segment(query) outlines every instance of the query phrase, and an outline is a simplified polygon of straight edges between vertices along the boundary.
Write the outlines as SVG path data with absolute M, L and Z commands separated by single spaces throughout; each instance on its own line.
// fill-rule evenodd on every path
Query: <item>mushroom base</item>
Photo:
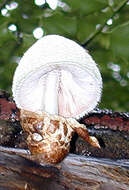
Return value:
M 73 133 L 76 132 L 86 141 L 90 143 L 92 145 L 99 148 L 99 144 L 96 138 L 94 137 L 89 136 L 88 132 L 86 128 L 83 124 L 79 124 L 76 120 L 72 118 L 67 118 L 69 119 L 60 116 L 47 114 L 46 112 L 41 112 L 37 113 L 29 111 L 23 110 L 21 110 L 20 113 L 21 124 L 24 130 L 27 134 L 27 143 L 30 151 L 33 155 L 37 155 L 37 159 L 42 158 L 45 162 L 52 163 L 57 163 L 59 162 L 68 154 L 70 146 L 70 143 Z

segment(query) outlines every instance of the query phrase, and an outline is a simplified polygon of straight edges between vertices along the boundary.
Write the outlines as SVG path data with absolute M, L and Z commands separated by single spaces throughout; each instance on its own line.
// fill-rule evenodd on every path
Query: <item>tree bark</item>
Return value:
M 54 190 L 63 190 L 67 189 L 71 190 L 75 189 L 84 190 L 127 190 L 129 189 L 129 161 L 120 161 L 114 162 L 110 160 L 97 159 L 93 158 L 87 158 L 83 156 L 79 156 L 70 154 L 60 163 L 54 166 L 50 165 L 46 165 L 42 166 L 41 164 L 37 164 L 33 162 L 13 154 L 13 155 L 0 152 L 0 189 L 6 189 L 13 190 L 11 189 L 20 190 L 25 189 L 29 190 L 33 189 L 34 190 L 40 190 L 45 189 Z M 122 162 L 124 164 L 122 167 Z
M 87 190 L 129 190 L 129 117 L 128 113 L 113 112 L 105 110 L 98 110 L 94 111 L 80 120 L 79 122 L 83 123 L 87 126 L 89 133 L 97 138 L 101 146 L 100 150 L 94 148 L 86 143 L 80 138 L 78 138 L 76 133 L 72 140 L 70 152 L 75 154 L 70 154 L 60 163 L 56 165 L 49 165 L 31 155 L 27 149 L 26 140 L 25 142 L 26 136 L 20 125 L 19 118 L 19 110 L 17 109 L 15 104 L 6 92 L 0 90 L 0 162 L 0 190 L 43 190 L 41 189 L 48 190 Z

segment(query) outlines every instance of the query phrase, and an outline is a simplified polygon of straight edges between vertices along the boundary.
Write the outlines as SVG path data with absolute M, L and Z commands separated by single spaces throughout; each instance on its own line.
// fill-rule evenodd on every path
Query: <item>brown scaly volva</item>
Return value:
M 23 128 L 27 133 L 27 142 L 30 152 L 34 155 L 40 156 L 45 162 L 54 164 L 59 162 L 68 154 L 70 146 L 70 143 L 73 133 L 76 132 L 86 141 L 93 145 L 94 146 L 99 147 L 99 144 L 96 138 L 94 137 L 89 136 L 88 132 L 86 128 L 83 124 L 79 124 L 75 119 L 71 118 L 67 119 L 61 116 L 55 115 L 51 115 L 45 112 L 39 113 L 30 112 L 30 111 L 21 110 L 21 115 L 20 113 L 21 120 L 21 124 Z

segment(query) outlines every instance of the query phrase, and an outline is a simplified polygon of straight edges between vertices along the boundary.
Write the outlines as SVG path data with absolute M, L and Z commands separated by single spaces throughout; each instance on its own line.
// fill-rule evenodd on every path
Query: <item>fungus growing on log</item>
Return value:
M 51 163 L 56 163 L 62 160 L 69 151 L 70 142 L 73 132 L 77 132 L 84 140 L 96 147 L 100 147 L 96 138 L 89 136 L 86 128 L 83 124 L 79 124 L 75 119 L 78 119 L 93 110 L 98 103 L 101 97 L 102 81 L 100 73 L 95 63 L 89 54 L 83 48 L 73 41 L 58 35 L 48 35 L 39 40 L 25 53 L 18 66 L 15 72 L 13 82 L 13 96 L 17 106 L 21 110 L 20 115 L 22 127 L 28 133 L 27 142 L 28 146 L 32 154 L 36 154 Z

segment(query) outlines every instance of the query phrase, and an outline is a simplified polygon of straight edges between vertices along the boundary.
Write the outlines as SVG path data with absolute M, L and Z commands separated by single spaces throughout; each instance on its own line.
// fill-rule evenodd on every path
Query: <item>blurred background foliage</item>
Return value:
M 14 71 L 20 59 L 26 50 L 39 38 L 47 34 L 59 34 L 74 40 L 88 50 L 98 64 L 103 78 L 103 91 L 102 100 L 100 104 L 100 108 L 106 108 L 119 111 L 129 111 L 129 1 L 125 0 L 45 0 L 1 0 L 0 3 L 0 88 L 11 92 L 11 88 Z

